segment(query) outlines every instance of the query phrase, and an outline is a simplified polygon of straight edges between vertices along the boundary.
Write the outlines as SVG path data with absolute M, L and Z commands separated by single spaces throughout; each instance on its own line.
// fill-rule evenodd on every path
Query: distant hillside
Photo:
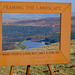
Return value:
M 53 30 L 60 28 L 60 18 L 45 18 L 36 20 L 35 19 L 33 20 L 9 20 L 7 19 L 3 20 L 3 25 L 17 26 L 48 26 L 52 27 Z M 71 27 L 72 31 L 75 31 L 75 17 L 72 17 L 71 20 Z
M 60 25 L 60 18 L 43 18 L 45 19 L 32 20 L 27 20 L 15 21 L 10 20 L 6 21 L 3 21 L 3 25 L 8 25 L 21 26 L 54 26 L 52 25 L 56 26 L 54 25 Z

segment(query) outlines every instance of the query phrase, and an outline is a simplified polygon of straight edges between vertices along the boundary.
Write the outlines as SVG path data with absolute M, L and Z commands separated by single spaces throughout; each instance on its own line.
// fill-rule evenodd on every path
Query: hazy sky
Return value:
M 72 3 L 72 12 L 75 12 L 75 0 L 0 0 L 1 1 L 16 1 L 29 2 L 65 2 Z

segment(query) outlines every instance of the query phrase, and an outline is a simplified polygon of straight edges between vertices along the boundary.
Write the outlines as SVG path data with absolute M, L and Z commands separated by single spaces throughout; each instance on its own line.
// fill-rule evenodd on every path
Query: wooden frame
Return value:
M 42 2 L 44 3 L 40 2 L 0 2 L 0 66 L 10 66 L 25 65 L 31 65 L 46 64 L 58 64 L 69 63 L 70 61 L 70 40 L 71 24 L 71 3 L 50 3 Z M 57 13 L 61 14 L 61 24 L 60 39 L 60 50 L 56 51 L 34 51 L 26 52 L 22 51 L 21 53 L 21 51 L 17 52 L 2 52 L 2 13 Z

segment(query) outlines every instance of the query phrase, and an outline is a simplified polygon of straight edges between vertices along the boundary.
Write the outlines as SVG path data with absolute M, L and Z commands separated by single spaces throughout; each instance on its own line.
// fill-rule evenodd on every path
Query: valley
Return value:
M 28 20 L 22 20 L 8 19 L 3 19 L 2 26 L 2 34 L 3 32 L 2 37 L 3 40 L 2 41 L 3 46 L 1 47 L 3 47 L 3 51 L 9 50 L 13 50 L 17 49 L 18 50 L 23 48 L 19 48 L 23 45 L 19 45 L 21 46 L 19 47 L 16 42 L 20 43 L 24 41 L 25 40 L 38 41 L 42 41 L 49 45 L 49 44 L 53 43 L 60 42 L 60 17 L 56 17 L 54 18 L 44 18 L 40 19 Z M 72 17 L 71 21 L 72 19 L 71 32 L 71 39 L 75 39 L 75 17 Z M 25 47 L 24 48 L 25 50 Z

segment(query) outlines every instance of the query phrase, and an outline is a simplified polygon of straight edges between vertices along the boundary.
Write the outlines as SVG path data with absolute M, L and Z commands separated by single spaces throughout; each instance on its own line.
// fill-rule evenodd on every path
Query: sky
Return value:
M 12 1 L 25 2 L 61 2 L 72 3 L 72 13 L 75 13 L 75 0 L 0 0 L 1 1 Z

